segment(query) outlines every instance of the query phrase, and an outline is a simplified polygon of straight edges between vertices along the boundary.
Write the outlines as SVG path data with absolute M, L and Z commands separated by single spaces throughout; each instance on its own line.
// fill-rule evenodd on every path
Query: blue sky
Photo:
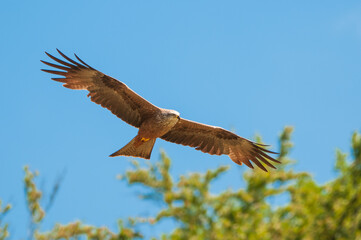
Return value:
M 86 62 L 95 68 L 124 82 L 135 91 L 159 107 L 178 110 L 184 118 L 235 130 L 241 136 L 252 139 L 256 133 L 262 135 L 264 142 L 273 145 L 272 149 L 278 151 L 277 139 L 284 126 L 291 125 L 295 127 L 293 140 L 295 144 L 291 156 L 298 161 L 294 168 L 299 171 L 309 171 L 322 184 L 337 176 L 333 169 L 336 148 L 349 152 L 352 132 L 361 128 L 361 5 L 359 1 L 224 1 L 63 1 L 40 1 L 4 1 L 0 8 L 0 63 L 2 76 L 0 146 L 0 200 L 14 204 L 13 212 L 6 217 L 15 238 L 26 237 L 27 215 L 25 207 L 22 181 L 24 164 L 40 172 L 39 185 L 45 192 L 49 190 L 59 174 L 66 168 L 66 175 L 55 203 L 45 220 L 43 229 L 49 229 L 55 222 L 66 223 L 79 219 L 91 224 L 115 227 L 117 218 L 132 216 L 151 216 L 159 207 L 139 200 L 136 191 L 116 179 L 116 175 L 130 168 L 129 158 L 111 158 L 107 156 L 122 147 L 136 135 L 137 130 L 87 99 L 85 91 L 71 91 L 50 80 L 51 75 L 40 71 L 44 66 L 39 60 L 49 60 L 43 51 L 56 54 L 55 47 L 70 55 L 75 52 Z M 242 186 L 241 174 L 247 167 L 237 166 L 226 156 L 211 156 L 192 149 L 158 140 L 153 151 L 151 162 L 158 161 L 160 149 L 164 149 L 173 161 L 172 173 L 176 176 L 229 164 L 232 169 L 215 184 L 214 191 Z M 170 225 L 164 225 L 161 230 L 150 227 L 145 230 L 150 237 L 162 231 L 170 231 Z

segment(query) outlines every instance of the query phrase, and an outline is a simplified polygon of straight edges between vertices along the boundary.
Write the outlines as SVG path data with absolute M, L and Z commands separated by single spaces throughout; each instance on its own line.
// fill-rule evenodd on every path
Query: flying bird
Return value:
M 52 63 L 40 60 L 41 62 L 58 70 L 53 70 L 41 69 L 42 71 L 63 77 L 51 79 L 63 83 L 64 87 L 77 90 L 86 90 L 89 92 L 87 96 L 94 102 L 109 110 L 115 115 L 127 123 L 139 129 L 138 133 L 129 143 L 119 150 L 110 155 L 111 157 L 120 156 L 130 156 L 150 159 L 151 153 L 156 140 L 158 138 L 178 144 L 193 147 L 197 150 L 214 155 L 228 155 L 235 163 L 240 165 L 244 164 L 251 168 L 254 168 L 251 161 L 264 171 L 268 171 L 263 164 L 275 169 L 271 162 L 281 163 L 266 153 L 278 154 L 277 153 L 267 150 L 265 145 L 250 141 L 222 128 L 199 123 L 181 118 L 177 111 L 160 108 L 154 105 L 140 96 L 123 83 L 91 67 L 74 54 L 79 63 L 68 57 L 57 49 L 58 53 L 64 58 L 64 61 L 46 52 L 47 56 L 54 60 L 57 64 Z

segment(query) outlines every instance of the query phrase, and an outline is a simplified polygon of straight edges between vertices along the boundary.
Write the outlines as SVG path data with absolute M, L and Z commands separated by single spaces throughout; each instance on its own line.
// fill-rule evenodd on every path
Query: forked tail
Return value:
M 140 140 L 139 136 L 138 135 L 132 139 L 129 143 L 119 150 L 114 153 L 110 155 L 110 157 L 121 156 L 128 156 L 139 157 L 147 159 L 150 159 L 151 153 L 156 140 L 157 139 L 151 139 L 147 141 L 144 142 Z

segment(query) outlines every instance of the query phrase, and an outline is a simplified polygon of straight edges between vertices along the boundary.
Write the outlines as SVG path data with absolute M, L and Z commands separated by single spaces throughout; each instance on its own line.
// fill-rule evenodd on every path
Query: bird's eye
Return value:
M 180 120 L 180 116 L 177 116 L 177 119 Z

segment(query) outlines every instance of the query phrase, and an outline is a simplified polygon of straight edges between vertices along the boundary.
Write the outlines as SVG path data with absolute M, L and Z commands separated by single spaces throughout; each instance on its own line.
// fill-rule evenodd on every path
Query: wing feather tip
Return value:
M 82 60 L 83 59 L 79 59 L 81 58 L 77 56 L 78 55 L 74 53 L 75 57 L 83 64 L 89 68 L 93 70 L 95 69 L 93 68 Z
M 45 54 L 51 58 L 53 57 L 51 54 L 45 51 Z
M 271 166 L 270 167 L 274 169 L 278 169 L 276 167 L 271 164 Z
M 50 78 L 53 80 L 59 82 L 66 83 L 66 80 L 68 79 L 64 78 Z

